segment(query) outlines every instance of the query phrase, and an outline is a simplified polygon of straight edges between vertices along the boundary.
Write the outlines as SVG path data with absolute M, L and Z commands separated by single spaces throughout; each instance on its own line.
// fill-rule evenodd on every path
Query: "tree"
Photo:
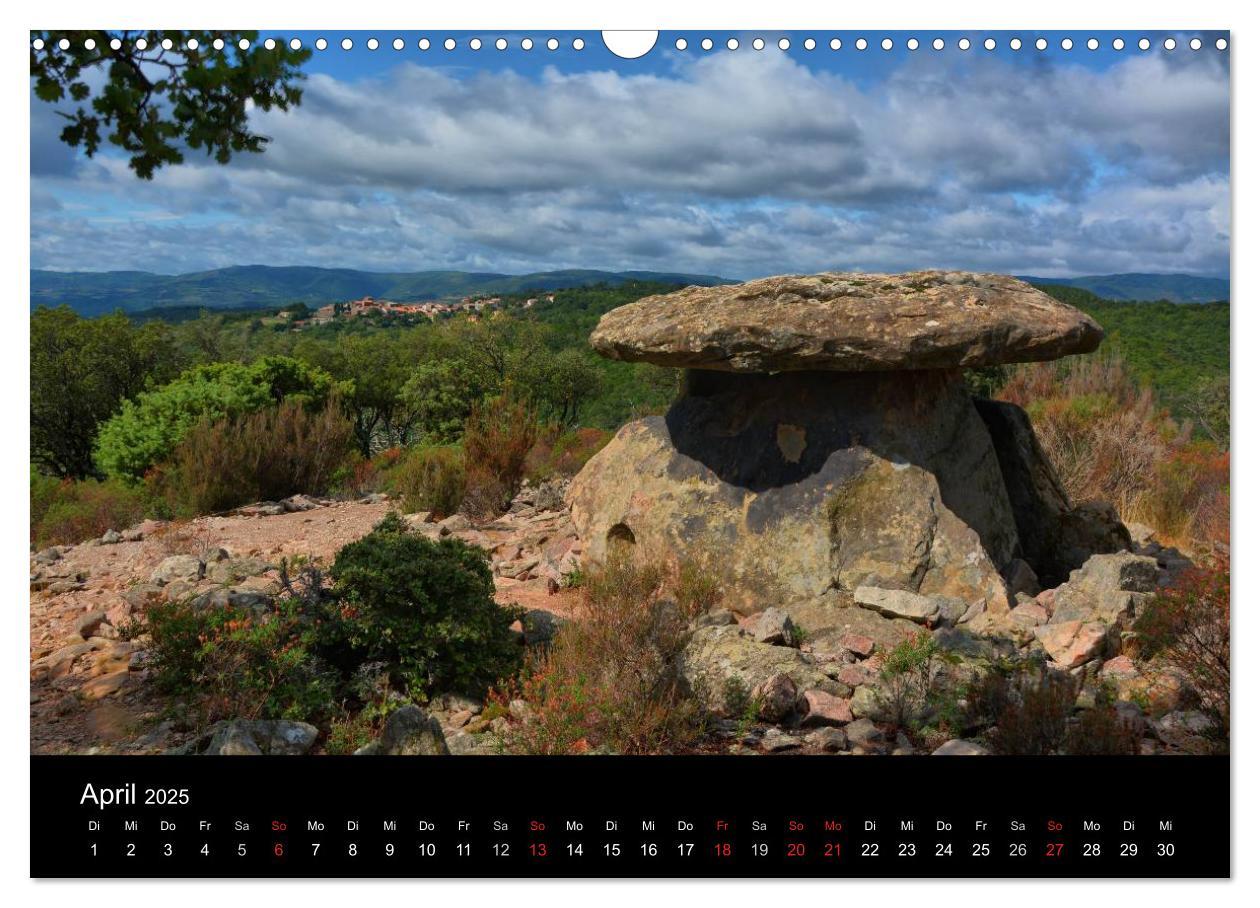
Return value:
M 576 423 L 580 406 L 600 393 L 602 385 L 602 374 L 587 352 L 576 348 L 567 348 L 542 359 L 537 370 L 537 381 L 526 386 L 541 415 L 567 427 Z
M 489 393 L 490 388 L 467 362 L 457 359 L 435 359 L 420 363 L 402 389 L 402 404 L 413 416 L 415 429 L 428 444 L 448 444 L 459 440 L 474 406 Z
M 180 365 L 167 325 L 156 321 L 137 326 L 121 313 L 85 320 L 65 306 L 54 309 L 39 307 L 30 318 L 30 418 L 32 462 L 57 476 L 80 479 L 94 474 L 93 443 L 99 425 L 115 413 L 124 400 L 140 393 L 151 384 L 168 380 L 177 373 Z
M 369 457 L 379 447 L 408 443 L 414 430 L 416 416 L 406 405 L 401 393 L 411 372 L 411 362 L 403 343 L 389 332 L 377 331 L 373 333 L 342 336 L 334 344 L 303 340 L 295 349 L 300 357 L 321 367 L 343 382 L 345 390 L 342 401 L 353 420 L 356 444 L 362 454 Z
M 49 31 L 31 33 L 30 69 L 36 97 L 52 104 L 69 100 L 77 105 L 72 113 L 58 111 L 68 120 L 60 140 L 93 156 L 105 138 L 130 154 L 130 167 L 141 179 L 150 179 L 160 166 L 183 163 L 185 148 L 201 149 L 224 165 L 238 152 L 261 152 L 269 140 L 250 129 L 250 108 L 287 110 L 301 102 L 299 67 L 312 55 L 307 49 L 293 50 L 284 39 L 277 39 L 272 50 L 257 41 L 258 32 L 149 31 L 112 33 L 105 31 Z M 103 71 L 103 80 L 92 71 Z

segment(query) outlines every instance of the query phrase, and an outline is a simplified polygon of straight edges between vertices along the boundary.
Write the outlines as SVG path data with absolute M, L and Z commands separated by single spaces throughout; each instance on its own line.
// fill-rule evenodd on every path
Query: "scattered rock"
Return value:
M 387 755 L 417 756 L 422 755 L 444 755 L 450 753 L 440 723 L 432 716 L 417 706 L 409 705 L 393 712 L 386 721 L 381 738 L 381 752 Z
M 885 741 L 884 733 L 868 718 L 859 718 L 845 726 L 845 733 L 850 745 L 856 748 L 871 749 L 882 745 Z
M 737 618 L 731 610 L 720 607 L 715 607 L 697 617 L 693 622 L 693 627 L 720 627 L 737 624 Z
M 874 610 L 887 617 L 907 619 L 930 627 L 937 622 L 941 609 L 939 600 L 935 597 L 930 597 L 907 591 L 894 589 L 885 589 L 869 586 L 860 586 L 854 592 L 853 599 L 857 605 Z
M 567 623 L 565 619 L 553 613 L 543 609 L 529 609 L 521 619 L 523 642 L 528 646 L 546 645 L 550 643 L 563 625 Z
M 123 669 L 94 677 L 85 682 L 79 689 L 80 696 L 89 701 L 98 700 L 116 693 L 130 680 L 130 673 L 127 667 Z
M 1120 655 L 1106 661 L 1100 670 L 1100 677 L 1121 680 L 1127 680 L 1138 677 L 1138 671 L 1132 659 L 1125 655 Z
M 122 592 L 121 595 L 132 611 L 141 613 L 150 605 L 158 603 L 164 598 L 163 587 L 152 583 L 139 583 Z
M 438 523 L 439 535 L 444 536 L 466 531 L 472 529 L 472 525 L 468 518 L 462 514 L 455 514 L 446 518 Z
M 824 727 L 813 730 L 804 737 L 807 745 L 832 753 L 846 750 L 848 746 L 848 739 L 843 729 L 834 727 Z
M 1033 634 L 1059 668 L 1070 669 L 1083 665 L 1101 652 L 1107 637 L 1107 628 L 1103 623 L 1095 622 L 1068 621 L 1035 627 Z
M 775 645 L 793 645 L 796 638 L 796 629 L 790 617 L 781 609 L 772 607 L 761 612 L 754 622 L 751 630 L 753 638 L 759 642 Z
M 99 636 L 98 632 L 102 625 L 106 623 L 106 612 L 102 610 L 97 610 L 88 613 L 76 622 L 75 629 L 76 633 L 85 640 L 94 636 Z
M 848 651 L 862 658 L 868 657 L 874 652 L 875 642 L 872 638 L 860 634 L 846 633 L 840 637 L 840 644 Z
M 760 738 L 760 746 L 764 751 L 772 753 L 795 749 L 801 747 L 801 741 L 795 737 L 784 732 L 778 728 L 772 727 Z
M 249 577 L 258 576 L 274 569 L 274 565 L 262 559 L 254 557 L 243 557 L 220 561 L 206 566 L 205 578 L 216 583 L 229 584 L 243 580 Z
M 151 583 L 163 585 L 178 581 L 194 583 L 200 580 L 204 575 L 205 566 L 201 560 L 193 556 L 187 555 L 173 555 L 160 562 L 151 575 Z
M 1213 725 L 1212 720 L 1202 712 L 1194 711 L 1174 711 L 1163 716 L 1152 724 L 1157 735 L 1165 744 L 1182 750 L 1193 751 L 1203 749 L 1205 736 L 1212 731 Z
M 727 710 L 726 693 L 736 684 L 750 694 L 775 675 L 786 674 L 799 689 L 818 688 L 828 690 L 836 684 L 812 661 L 795 649 L 759 643 L 733 626 L 703 627 L 693 633 L 681 657 L 682 675 L 692 691 L 704 698 L 715 713 L 723 716 Z
M 1045 608 L 1033 602 L 1026 602 L 1015 607 L 1009 613 L 1009 617 L 1012 622 L 1030 628 L 1045 624 L 1049 620 L 1049 616 Z
M 279 502 L 285 512 L 304 512 L 320 508 L 322 506 L 319 502 L 308 496 L 300 494 L 296 494 Z
M 802 724 L 808 726 L 841 726 L 853 721 L 854 717 L 850 709 L 850 701 L 833 695 L 822 690 L 812 689 L 804 692 L 805 714 L 802 719 Z
M 247 720 L 238 719 L 219 721 L 176 752 L 209 755 L 300 755 L 309 751 L 318 736 L 318 728 L 307 723 L 285 720 Z
M 953 739 L 946 742 L 933 751 L 932 755 L 955 756 L 965 756 L 988 755 L 989 751 L 983 747 L 973 742 L 960 739 Z
M 797 712 L 799 696 L 797 685 L 790 676 L 784 673 L 776 673 L 768 678 L 753 690 L 753 699 L 760 702 L 759 717 L 770 722 L 782 722 L 793 716 Z

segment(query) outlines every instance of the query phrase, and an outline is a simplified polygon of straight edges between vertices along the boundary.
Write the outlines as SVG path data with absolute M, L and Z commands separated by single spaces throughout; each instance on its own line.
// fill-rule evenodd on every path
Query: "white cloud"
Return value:
M 37 267 L 136 267 L 169 272 L 238 263 L 323 264 L 380 269 L 469 268 L 516 271 L 553 267 L 651 268 L 716 272 L 736 277 L 833 267 L 904 268 L 946 265 L 1016 271 L 1225 270 L 1229 259 L 1228 76 L 1213 57 L 1132 56 L 1102 72 L 1071 65 L 1030 66 L 977 57 L 947 72 L 938 57 L 920 57 L 881 81 L 859 83 L 801 66 L 784 55 L 730 54 L 683 63 L 658 76 L 547 71 L 538 79 L 508 72 L 466 75 L 405 64 L 379 79 L 349 83 L 316 74 L 296 112 L 258 115 L 258 127 L 273 140 L 266 153 L 222 167 L 194 158 L 141 184 L 116 157 L 33 175 L 40 199 L 82 194 L 100 200 L 98 216 L 32 202 L 32 254 Z

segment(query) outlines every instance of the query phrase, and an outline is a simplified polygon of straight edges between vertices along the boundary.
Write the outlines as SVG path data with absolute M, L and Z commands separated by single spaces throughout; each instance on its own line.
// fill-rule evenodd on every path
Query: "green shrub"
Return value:
M 881 683 L 877 689 L 877 696 L 880 718 L 917 736 L 923 732 L 926 722 L 937 717 L 943 707 L 947 705 L 952 692 L 943 682 L 943 670 L 948 663 L 958 661 L 954 655 L 941 649 L 929 633 L 921 633 L 902 641 L 882 656 Z
M 218 512 L 256 500 L 277 500 L 297 493 L 322 494 L 329 490 L 336 473 L 353 449 L 352 425 L 335 398 L 314 412 L 291 400 L 252 414 L 212 422 L 204 418 L 177 446 L 169 463 L 150 478 L 174 515 L 190 515 Z
M 195 367 L 168 384 L 124 402 L 119 412 L 102 425 L 95 447 L 96 463 L 109 476 L 137 482 L 155 465 L 169 457 L 182 439 L 200 423 L 245 415 L 289 400 L 316 409 L 323 407 L 336 388 L 332 376 L 301 361 L 284 356 L 270 356 L 248 365 L 230 362 Z
M 394 488 L 401 496 L 405 512 L 429 511 L 438 517 L 449 516 L 457 511 L 464 498 L 465 474 L 462 454 L 457 447 L 437 446 L 423 446 L 409 450 L 390 477 Z
M 99 536 L 109 529 L 121 530 L 143 520 L 148 503 L 144 490 L 131 487 L 115 480 L 59 480 L 31 472 L 31 540 L 36 549 L 59 544 L 73 544 Z
M 294 600 L 281 600 L 273 610 L 261 616 L 248 609 L 225 606 L 198 608 L 187 601 L 151 605 L 146 613 L 155 683 L 161 691 L 184 699 L 200 721 L 214 721 L 221 718 L 278 718 L 311 721 L 327 714 L 334 700 L 337 678 L 314 653 L 315 625 Z
M 520 648 L 510 628 L 517 614 L 495 603 L 493 581 L 484 552 L 451 537 L 434 542 L 411 532 L 397 515 L 391 514 L 366 536 L 340 549 L 331 569 L 337 603 L 334 619 L 322 625 L 325 649 L 347 667 L 371 661 L 383 662 L 392 680 L 417 699 L 448 691 L 480 696 L 493 683 L 513 672 L 520 662 Z

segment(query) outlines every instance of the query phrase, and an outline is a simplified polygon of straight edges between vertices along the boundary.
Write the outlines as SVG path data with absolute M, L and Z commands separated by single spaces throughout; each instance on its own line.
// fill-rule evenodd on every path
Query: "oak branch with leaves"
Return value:
M 90 158 L 99 150 L 103 136 L 130 154 L 130 166 L 139 178 L 151 179 L 157 167 L 183 162 L 185 149 L 201 149 L 221 163 L 227 163 L 235 152 L 262 152 L 269 138 L 252 131 L 249 117 L 250 108 L 286 110 L 301 103 L 300 66 L 312 55 L 308 49 L 293 49 L 279 37 L 271 50 L 258 41 L 257 32 L 146 31 L 142 32 L 49 31 L 31 33 L 31 76 L 36 97 L 52 104 L 74 103 L 74 111 L 58 110 L 68 121 L 59 138 L 68 145 L 82 148 Z

